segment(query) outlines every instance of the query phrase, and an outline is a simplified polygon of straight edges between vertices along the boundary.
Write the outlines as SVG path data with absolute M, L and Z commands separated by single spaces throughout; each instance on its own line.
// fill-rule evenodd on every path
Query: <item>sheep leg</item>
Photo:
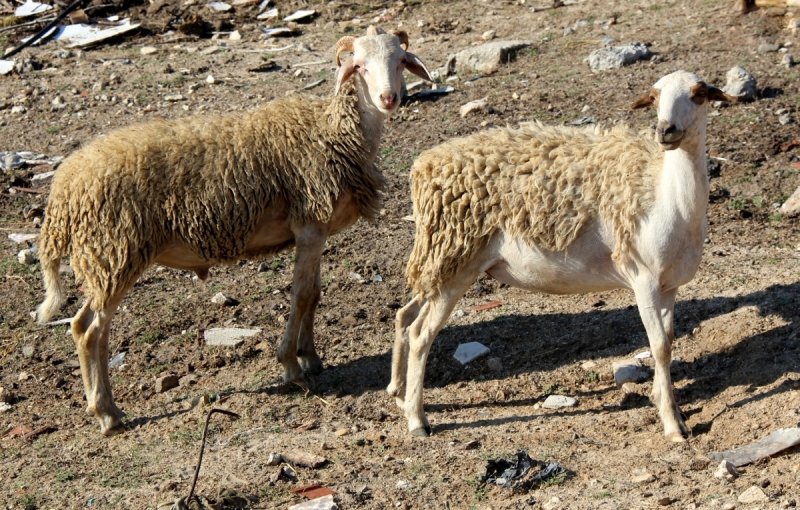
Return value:
M 406 377 L 408 366 L 409 342 L 409 336 L 408 329 L 411 325 L 418 317 L 422 307 L 426 301 L 420 297 L 416 297 L 397 312 L 395 321 L 396 335 L 392 358 L 392 372 L 390 383 L 386 390 L 390 396 L 394 396 L 397 406 L 402 408 L 404 404 L 406 387 Z
M 438 294 L 422 305 L 418 315 L 408 329 L 408 345 L 406 385 L 404 413 L 408 421 L 408 428 L 412 435 L 420 437 L 430 436 L 432 429 L 424 413 L 423 392 L 425 369 L 430 348 L 437 334 L 445 324 L 456 304 L 479 274 L 477 262 L 452 278 Z
M 327 236 L 325 228 L 318 224 L 306 224 L 292 229 L 295 235 L 296 249 L 296 259 L 292 287 L 291 308 L 285 332 L 277 353 L 278 361 L 284 366 L 284 381 L 289 382 L 303 382 L 303 372 L 298 360 L 298 345 L 304 316 L 309 315 L 308 329 L 313 328 L 313 313 L 308 313 L 318 301 L 320 292 L 319 267 L 321 257 Z M 318 357 L 313 349 L 313 336 L 307 341 L 312 344 L 311 357 Z M 304 357 L 310 357 L 309 353 L 302 352 Z
M 307 374 L 320 372 L 323 368 L 321 359 L 315 349 L 313 329 L 315 312 L 320 299 L 321 289 L 321 283 L 319 262 L 315 266 L 315 271 L 314 282 L 312 290 L 312 301 L 308 308 L 302 316 L 298 341 L 298 347 L 297 354 L 303 372 Z
M 653 387 L 653 401 L 657 408 L 662 421 L 667 439 L 674 442 L 681 442 L 685 440 L 684 435 L 688 430 L 682 418 L 673 393 L 670 373 L 671 347 L 674 336 L 672 321 L 674 302 L 677 288 L 661 293 L 657 281 L 648 281 L 634 287 L 639 312 L 647 332 L 651 349 L 655 362 L 655 371 Z
M 108 372 L 108 344 L 111 319 L 119 301 L 99 312 L 92 311 L 89 301 L 84 305 L 72 321 L 71 329 L 77 350 L 87 399 L 87 414 L 94 416 L 100 421 L 101 431 L 107 437 L 124 431 L 121 418 L 125 415 L 114 403 Z

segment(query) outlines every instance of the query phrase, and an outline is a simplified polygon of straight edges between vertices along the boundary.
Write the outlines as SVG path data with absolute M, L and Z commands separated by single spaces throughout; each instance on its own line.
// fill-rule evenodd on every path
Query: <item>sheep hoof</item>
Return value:
M 431 427 L 428 425 L 426 426 L 414 429 L 410 431 L 411 435 L 417 437 L 428 437 L 431 435 L 432 431 Z
M 318 355 L 314 354 L 315 355 L 300 357 L 299 359 L 300 365 L 302 369 L 305 374 L 317 374 L 323 371 L 323 365 L 321 360 Z
M 677 443 L 681 442 L 685 442 L 686 440 L 683 435 L 679 432 L 674 432 L 666 435 L 666 437 L 668 441 Z

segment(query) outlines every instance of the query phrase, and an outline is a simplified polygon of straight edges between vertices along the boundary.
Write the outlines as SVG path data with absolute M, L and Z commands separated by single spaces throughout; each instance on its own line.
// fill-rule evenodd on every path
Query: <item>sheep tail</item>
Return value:
M 41 251 L 40 256 L 41 267 L 43 272 L 44 282 L 46 294 L 45 299 L 36 309 L 36 321 L 41 324 L 48 322 L 53 315 L 61 308 L 64 300 L 64 291 L 62 283 L 59 276 L 59 271 L 61 256 L 59 253 L 52 253 Z

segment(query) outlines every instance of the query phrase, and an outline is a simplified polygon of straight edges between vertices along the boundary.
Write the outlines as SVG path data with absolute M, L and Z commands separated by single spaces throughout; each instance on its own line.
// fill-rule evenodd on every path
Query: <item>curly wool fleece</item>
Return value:
M 415 243 L 406 271 L 409 285 L 415 294 L 426 298 L 434 295 L 489 242 L 495 232 L 502 231 L 533 246 L 552 251 L 565 251 L 580 234 L 582 228 L 593 221 L 603 221 L 611 226 L 615 242 L 613 258 L 619 265 L 632 256 L 630 242 L 639 218 L 651 208 L 654 202 L 655 184 L 661 171 L 662 149 L 658 144 L 621 125 L 605 132 L 598 128 L 547 127 L 537 123 L 529 123 L 517 129 L 501 128 L 446 142 L 420 155 L 411 169 L 412 195 L 416 225 Z

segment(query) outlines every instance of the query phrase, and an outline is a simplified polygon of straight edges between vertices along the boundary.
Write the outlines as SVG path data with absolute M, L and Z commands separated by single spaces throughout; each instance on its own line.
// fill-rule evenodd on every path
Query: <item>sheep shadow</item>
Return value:
M 627 355 L 649 346 L 645 330 L 631 295 L 631 305 L 624 309 L 606 310 L 596 308 L 580 313 L 547 313 L 528 315 L 504 315 L 471 325 L 450 325 L 440 332 L 431 350 L 425 376 L 425 388 L 444 387 L 463 381 L 502 381 L 513 375 L 537 372 L 551 372 L 583 360 Z M 678 402 L 687 416 L 700 411 L 697 403 L 713 398 L 732 386 L 748 387 L 746 397 L 727 403 L 728 408 L 737 407 L 795 389 L 800 382 L 789 379 L 768 392 L 756 392 L 756 388 L 772 384 L 789 372 L 800 372 L 800 343 L 798 339 L 800 311 L 795 304 L 800 301 L 800 281 L 788 284 L 771 286 L 766 289 L 741 296 L 683 300 L 676 303 L 675 314 L 677 342 L 697 342 L 691 332 L 705 320 L 728 314 L 744 307 L 756 306 L 759 317 L 777 316 L 785 323 L 772 329 L 750 335 L 730 346 L 688 361 L 677 362 L 671 369 L 673 381 L 690 381 L 675 392 Z M 329 367 L 313 379 L 313 390 L 318 393 L 358 396 L 385 388 L 390 378 L 391 350 L 379 355 L 367 356 Z M 451 357 L 458 344 L 476 340 L 490 347 L 492 356 L 500 359 L 504 369 L 500 374 L 492 372 L 483 359 L 463 367 Z M 435 413 L 454 407 L 522 407 L 544 400 L 546 394 L 513 400 L 467 404 L 438 404 L 427 399 L 426 412 Z M 534 418 L 523 416 L 497 420 L 479 419 L 470 423 L 436 425 L 441 430 L 530 420 Z M 610 410 L 651 406 L 646 398 L 621 403 Z M 707 432 L 713 420 L 695 425 L 695 435 Z M 573 414 L 592 414 L 598 410 L 574 410 Z

